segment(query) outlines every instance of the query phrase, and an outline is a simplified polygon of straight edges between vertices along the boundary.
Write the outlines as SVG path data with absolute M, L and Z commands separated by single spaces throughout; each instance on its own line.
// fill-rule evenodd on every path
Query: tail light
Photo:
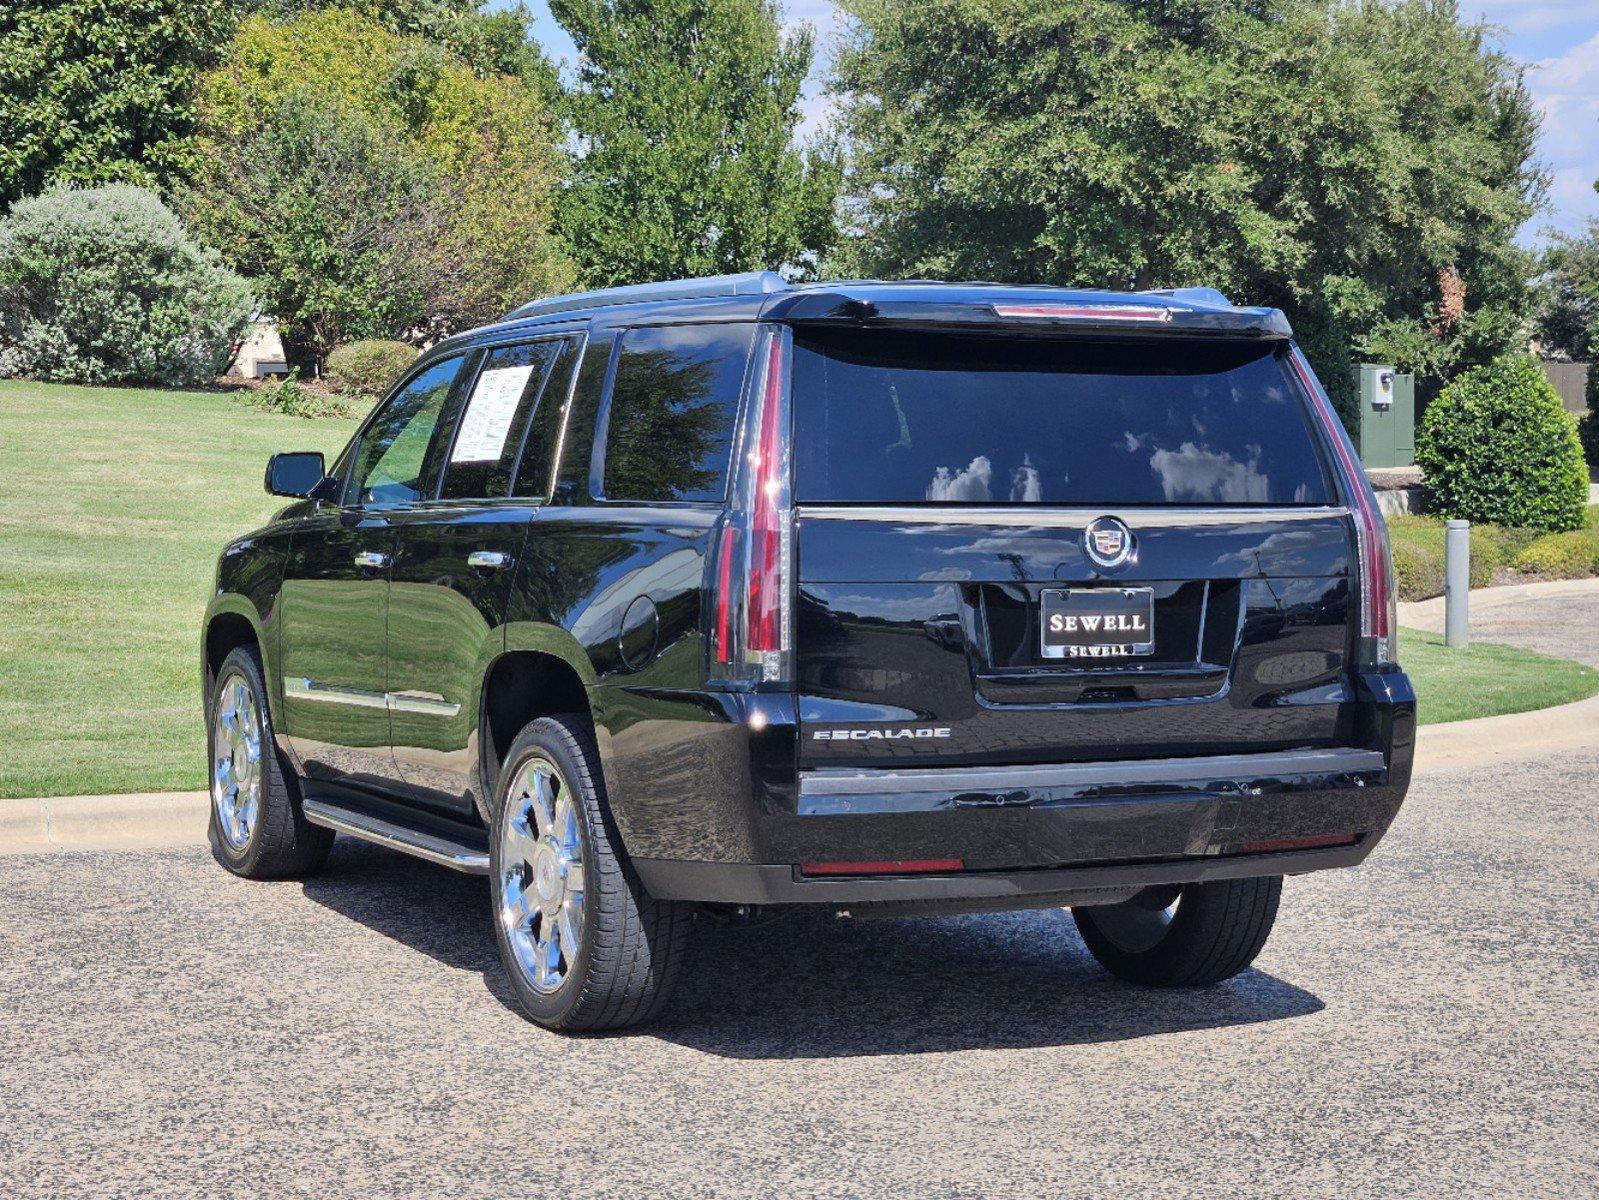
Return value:
M 736 469 L 731 503 L 717 536 L 713 579 L 710 677 L 721 682 L 748 685 L 787 685 L 792 679 L 791 538 L 788 331 L 775 325 L 764 330 L 757 344 L 741 440 L 744 451 Z
M 1297 349 L 1290 355 L 1291 366 L 1311 400 L 1313 409 L 1333 452 L 1354 512 L 1358 557 L 1360 624 L 1357 666 L 1382 667 L 1395 663 L 1397 655 L 1397 628 L 1396 595 L 1391 554 L 1385 525 L 1372 490 L 1345 429 L 1330 400 L 1301 353 Z

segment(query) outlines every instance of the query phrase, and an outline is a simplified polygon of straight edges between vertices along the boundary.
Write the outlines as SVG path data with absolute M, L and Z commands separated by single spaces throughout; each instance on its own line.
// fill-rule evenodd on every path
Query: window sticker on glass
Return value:
M 451 456 L 451 463 L 497 461 L 500 457 L 521 396 L 534 369 L 531 364 L 484 371 L 479 377 L 464 413 Z

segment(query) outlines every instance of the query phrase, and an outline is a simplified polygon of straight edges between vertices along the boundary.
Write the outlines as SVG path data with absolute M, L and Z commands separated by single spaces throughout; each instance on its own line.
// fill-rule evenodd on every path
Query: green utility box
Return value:
M 1368 468 L 1407 467 L 1414 465 L 1415 435 L 1414 375 L 1398 373 L 1393 367 L 1379 364 L 1361 364 L 1358 369 L 1359 418 L 1357 443 L 1362 464 Z

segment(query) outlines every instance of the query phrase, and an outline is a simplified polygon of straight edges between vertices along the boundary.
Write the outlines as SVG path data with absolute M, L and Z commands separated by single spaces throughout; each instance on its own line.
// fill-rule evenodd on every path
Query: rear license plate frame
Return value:
M 1119 587 L 1061 588 L 1044 589 L 1040 594 L 1039 615 L 1039 647 L 1043 659 L 1076 663 L 1113 662 L 1152 655 L 1155 651 L 1154 587 Z M 1050 641 L 1052 616 L 1081 618 L 1085 615 L 1102 618 L 1108 617 L 1126 620 L 1142 616 L 1142 630 L 1121 628 L 1114 632 L 1142 636 L 1145 640 L 1131 641 L 1124 637 L 1111 638 L 1098 629 L 1057 630 L 1057 641 Z M 1069 633 L 1078 640 L 1066 640 Z

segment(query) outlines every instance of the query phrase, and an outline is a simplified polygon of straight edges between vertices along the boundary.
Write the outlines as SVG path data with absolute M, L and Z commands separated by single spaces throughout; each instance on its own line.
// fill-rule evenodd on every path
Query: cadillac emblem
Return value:
M 1110 516 L 1104 516 L 1096 519 L 1087 526 L 1083 534 L 1084 551 L 1091 562 L 1102 569 L 1111 569 L 1124 565 L 1134 556 L 1134 541 L 1132 533 L 1121 520 Z

